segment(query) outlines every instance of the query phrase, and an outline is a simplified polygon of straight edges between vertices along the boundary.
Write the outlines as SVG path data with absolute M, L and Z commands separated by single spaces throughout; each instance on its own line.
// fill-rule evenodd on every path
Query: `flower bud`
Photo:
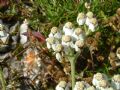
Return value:
M 90 3 L 86 2 L 85 3 L 85 8 L 90 9 Z

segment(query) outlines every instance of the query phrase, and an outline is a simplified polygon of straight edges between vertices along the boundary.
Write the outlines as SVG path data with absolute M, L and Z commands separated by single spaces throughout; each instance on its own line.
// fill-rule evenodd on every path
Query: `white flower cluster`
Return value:
M 66 83 L 66 81 L 60 81 L 56 87 L 55 90 L 70 90 L 70 83 Z
M 98 23 L 96 18 L 94 17 L 93 12 L 89 11 L 88 13 L 87 11 L 87 14 L 82 13 L 84 12 L 79 13 L 77 19 L 77 23 L 80 25 L 84 25 L 85 23 L 88 27 L 90 31 L 94 32 L 96 27 L 98 26 Z
M 81 48 L 84 46 L 84 42 L 85 36 L 84 31 L 80 28 L 78 28 L 74 29 L 73 24 L 71 22 L 67 22 L 63 27 L 63 32 L 60 32 L 58 28 L 57 27 L 53 27 L 51 30 L 50 34 L 47 36 L 49 36 L 46 40 L 47 44 L 47 48 L 50 49 L 51 49 L 55 52 L 56 56 L 56 58 L 60 63 L 62 59 L 62 58 L 64 55 L 64 53 L 68 52 L 68 48 L 70 48 L 74 49 L 73 53 L 74 51 L 79 52 L 81 52 Z
M 120 74 L 114 75 L 111 80 L 111 83 L 108 78 L 105 74 L 101 73 L 96 73 L 93 77 L 93 78 L 92 82 L 93 86 L 91 86 L 87 83 L 83 81 L 80 81 L 76 82 L 74 89 L 75 90 L 120 90 Z
M 47 48 L 50 49 L 51 49 L 55 52 L 56 56 L 56 59 L 61 62 L 62 57 L 64 54 L 65 53 L 69 51 L 67 51 L 68 47 L 71 48 L 75 49 L 74 50 L 74 51 L 79 52 L 81 52 L 81 49 L 84 45 L 85 35 L 89 34 L 89 31 L 94 32 L 96 27 L 98 26 L 97 20 L 94 16 L 92 12 L 89 11 L 86 15 L 83 13 L 82 12 L 78 14 L 77 21 L 77 22 L 80 26 L 84 24 L 86 24 L 89 28 L 90 29 L 86 32 L 79 27 L 78 28 L 74 28 L 73 24 L 70 22 L 65 23 L 64 27 L 63 25 L 63 30 L 61 33 L 57 27 L 53 27 L 51 30 L 50 34 L 49 34 L 47 39 L 46 40 L 47 44 Z M 57 50 L 58 49 L 60 50 Z

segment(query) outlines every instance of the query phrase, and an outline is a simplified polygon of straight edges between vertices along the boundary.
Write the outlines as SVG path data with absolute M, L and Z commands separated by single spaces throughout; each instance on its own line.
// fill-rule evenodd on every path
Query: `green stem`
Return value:
M 2 86 L 2 90 L 6 90 L 5 84 L 5 80 L 3 74 L 1 67 L 0 68 L 0 78 Z
M 78 54 L 71 56 L 73 57 L 69 57 L 69 59 L 71 66 L 71 72 L 72 84 L 72 90 L 74 89 L 75 83 L 75 63 L 79 55 L 79 53 L 76 53 Z
M 75 61 L 73 57 L 73 60 L 70 60 L 71 66 L 71 72 L 72 84 L 72 90 L 74 89 L 75 81 Z

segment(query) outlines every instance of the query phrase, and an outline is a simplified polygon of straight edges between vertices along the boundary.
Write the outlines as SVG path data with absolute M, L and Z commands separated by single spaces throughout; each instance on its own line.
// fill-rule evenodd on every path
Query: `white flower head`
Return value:
M 58 85 L 61 87 L 65 87 L 67 83 L 64 81 L 60 81 Z
M 88 26 L 89 26 L 91 22 L 90 23 L 90 19 L 94 18 L 93 17 L 93 13 L 91 12 L 89 12 L 85 15 L 87 16 L 85 24 Z
M 84 41 L 80 40 L 77 40 L 75 43 L 75 45 L 79 47 L 80 48 L 82 48 L 84 45 Z
M 108 88 L 108 82 L 107 81 L 103 79 L 104 80 L 100 80 L 99 83 L 99 88 Z
M 91 86 L 86 89 L 87 90 L 96 90 L 95 87 Z
M 63 27 L 63 31 L 65 34 L 66 35 L 72 35 L 73 31 L 73 24 L 71 22 L 67 22 Z
M 65 22 L 65 27 L 71 29 L 73 28 L 73 26 L 72 22 L 67 22 L 66 24 Z
M 62 44 L 64 48 L 64 51 L 66 51 L 69 47 L 74 48 L 74 46 L 71 36 L 67 35 L 63 35 L 62 40 Z
M 54 37 L 50 37 L 46 39 L 47 45 L 47 47 L 48 49 L 53 48 L 54 51 L 55 43 L 55 38 Z
M 93 19 L 93 12 L 89 11 L 90 12 L 87 12 L 86 16 L 91 19 L 92 17 Z
M 56 87 L 56 90 L 64 90 L 64 88 L 65 88 L 67 83 L 64 81 L 60 81 Z
M 93 77 L 92 84 L 97 87 L 99 86 L 99 81 L 102 80 L 103 80 L 103 74 L 101 73 L 96 73 Z
M 79 81 L 77 82 L 76 83 L 74 89 L 75 90 L 84 90 L 85 85 L 83 84 L 85 83 Z
M 87 83 L 83 81 L 79 81 L 77 82 L 76 83 L 74 89 L 75 90 L 85 90 L 89 87 L 91 86 Z
M 98 26 L 97 19 L 95 18 L 91 18 L 90 21 L 89 25 L 89 29 L 93 32 L 94 32 L 96 27 Z
M 74 31 L 77 36 L 78 36 L 83 33 L 83 30 L 80 28 L 76 28 L 75 31 Z
M 68 35 L 63 35 L 62 40 L 63 42 L 67 42 L 66 43 L 71 41 L 71 37 Z
M 77 18 L 77 22 L 79 25 L 83 25 L 85 23 L 86 17 L 84 13 L 82 12 L 78 14 Z
M 57 52 L 58 52 L 62 51 L 63 47 L 62 44 L 57 44 L 55 50 Z
M 58 29 L 57 27 L 53 27 L 52 26 L 51 31 L 49 35 L 49 37 L 55 37 L 56 39 L 60 39 L 61 38 L 61 34 Z
M 95 18 L 91 18 L 90 21 L 92 24 L 96 25 L 97 23 L 97 19 Z
M 118 48 L 117 49 L 116 54 L 119 60 L 120 58 L 120 47 Z
M 78 40 L 75 42 L 75 46 L 74 47 L 76 52 L 80 52 L 82 47 L 84 46 L 84 41 L 80 40 Z
M 54 37 L 50 37 L 45 40 L 50 44 L 54 44 L 55 42 L 55 38 Z
M 51 29 L 51 33 L 54 34 L 56 34 L 58 32 L 58 28 L 56 27 L 52 27 Z
M 114 82 L 119 82 L 120 84 L 120 74 L 116 74 L 118 75 L 114 75 L 112 79 Z
M 79 40 L 83 40 L 84 41 L 85 36 L 84 31 L 80 28 L 76 28 L 72 36 L 73 36 L 73 39 L 74 41 Z
M 103 74 L 101 73 L 97 73 L 94 75 L 94 79 L 95 78 L 98 80 L 102 80 L 103 78 Z
M 118 75 L 114 75 L 112 78 L 112 82 L 111 83 L 113 87 L 117 90 L 120 90 L 120 74 L 116 74 Z

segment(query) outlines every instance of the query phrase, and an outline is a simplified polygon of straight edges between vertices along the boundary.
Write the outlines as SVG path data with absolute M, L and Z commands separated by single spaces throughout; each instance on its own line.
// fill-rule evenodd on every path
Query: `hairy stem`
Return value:
M 71 65 L 71 72 L 72 84 L 72 90 L 74 89 L 75 81 L 75 63 L 74 59 L 70 61 Z
M 74 89 L 75 83 L 75 63 L 79 55 L 79 53 L 76 53 L 78 54 L 71 56 L 73 57 L 69 57 L 69 59 L 71 66 L 71 72 L 72 84 L 72 90 Z

